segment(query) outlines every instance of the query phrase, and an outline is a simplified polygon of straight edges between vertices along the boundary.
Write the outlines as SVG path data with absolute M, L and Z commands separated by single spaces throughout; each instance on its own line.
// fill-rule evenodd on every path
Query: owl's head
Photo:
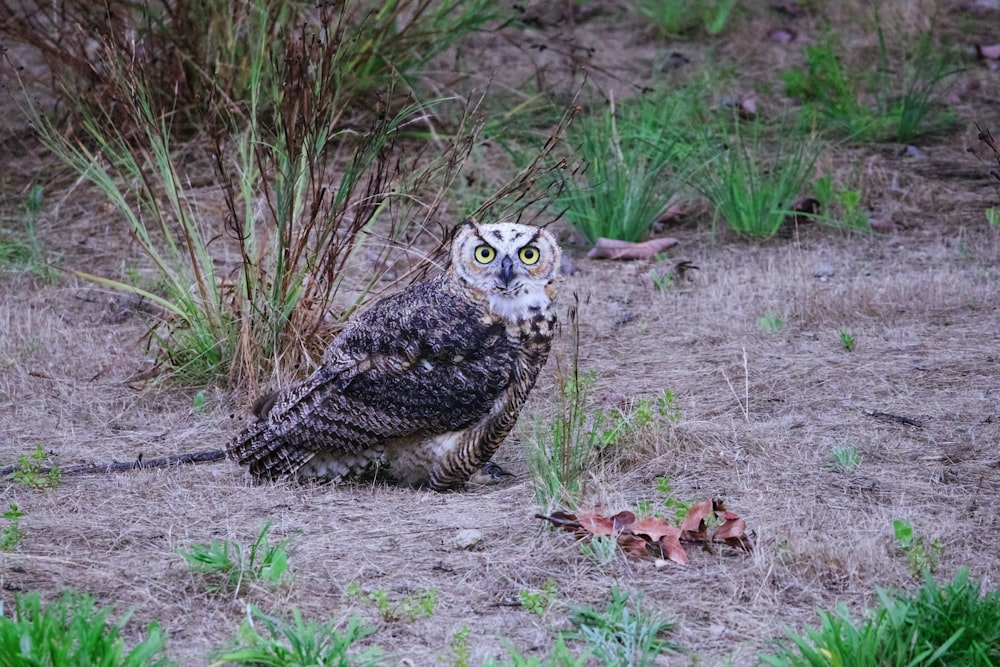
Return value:
M 484 294 L 492 311 L 503 318 L 514 321 L 525 319 L 548 308 L 555 296 L 557 278 L 560 267 L 561 251 L 553 235 L 544 229 L 513 223 L 479 224 L 467 218 L 457 229 L 453 238 L 451 253 L 451 270 L 460 283 Z

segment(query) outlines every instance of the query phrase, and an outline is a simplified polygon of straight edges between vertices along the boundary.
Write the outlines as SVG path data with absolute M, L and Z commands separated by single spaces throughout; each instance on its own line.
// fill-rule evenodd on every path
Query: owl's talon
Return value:
M 476 484 L 494 484 L 498 483 L 505 477 L 515 477 L 515 475 L 507 471 L 497 464 L 492 461 L 488 461 L 473 475 L 470 481 Z

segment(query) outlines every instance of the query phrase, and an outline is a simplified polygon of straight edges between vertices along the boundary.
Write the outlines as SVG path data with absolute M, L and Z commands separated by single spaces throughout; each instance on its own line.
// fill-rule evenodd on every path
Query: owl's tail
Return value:
M 227 444 L 227 453 L 230 458 L 247 467 L 253 477 L 265 479 L 275 479 L 294 476 L 299 469 L 313 457 L 314 453 L 290 446 L 286 439 L 275 433 L 267 418 L 252 423 L 235 438 Z
M 255 402 L 253 411 L 257 419 L 227 444 L 227 455 L 241 465 L 246 466 L 253 477 L 266 479 L 275 479 L 294 476 L 315 454 L 315 450 L 308 446 L 308 436 L 303 425 L 305 415 L 315 403 L 313 391 L 318 384 L 315 377 L 280 392 L 263 396 Z

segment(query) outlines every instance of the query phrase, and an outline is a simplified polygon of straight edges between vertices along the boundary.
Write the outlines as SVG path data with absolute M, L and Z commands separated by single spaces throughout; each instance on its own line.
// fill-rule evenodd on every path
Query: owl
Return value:
M 258 400 L 253 410 L 257 419 L 227 445 L 228 454 L 260 479 L 294 478 L 337 482 L 384 478 L 398 484 L 444 490 L 458 488 L 487 463 L 512 429 L 547 357 L 557 320 L 554 308 L 561 253 L 554 236 L 544 229 L 512 223 L 483 224 L 467 219 L 457 226 L 451 239 L 450 260 L 443 275 L 416 284 L 377 302 L 348 323 L 325 351 L 322 364 L 308 379 Z

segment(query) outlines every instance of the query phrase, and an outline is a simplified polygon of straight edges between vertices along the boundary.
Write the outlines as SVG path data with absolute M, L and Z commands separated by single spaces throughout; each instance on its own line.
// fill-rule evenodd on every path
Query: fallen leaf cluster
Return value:
M 588 253 L 587 257 L 591 259 L 643 260 L 649 259 L 671 247 L 679 242 L 676 238 L 656 238 L 641 242 L 632 242 L 601 237 L 597 239 L 595 246 Z
M 1000 68 L 1000 43 L 990 45 L 976 44 L 975 46 L 977 57 L 985 63 L 990 70 L 995 70 Z
M 633 512 L 626 510 L 610 516 L 604 516 L 595 512 L 576 514 L 560 511 L 554 512 L 550 515 L 536 514 L 536 518 L 548 521 L 555 526 L 574 533 L 582 539 L 591 539 L 596 536 L 613 537 L 624 552 L 637 557 L 656 557 L 658 567 L 669 561 L 687 565 L 689 559 L 683 544 L 698 544 L 708 547 L 715 543 L 722 543 L 746 553 L 752 553 L 754 546 L 752 535 L 747 532 L 746 522 L 736 514 L 727 510 L 722 499 L 700 501 L 691 507 L 680 527 L 674 526 L 665 518 L 653 516 L 638 519 Z M 707 519 L 714 517 L 714 529 L 710 528 Z

